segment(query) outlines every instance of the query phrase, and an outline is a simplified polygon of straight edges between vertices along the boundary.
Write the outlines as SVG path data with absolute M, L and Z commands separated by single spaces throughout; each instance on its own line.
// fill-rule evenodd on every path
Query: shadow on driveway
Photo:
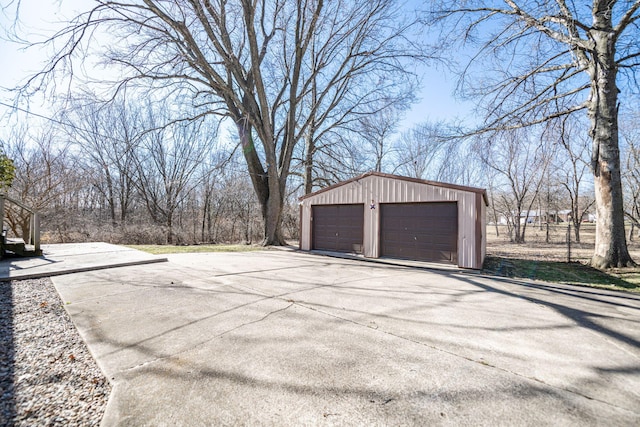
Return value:
M 452 272 L 390 266 L 284 252 L 171 256 L 169 263 L 150 267 L 134 267 L 57 277 L 54 281 L 73 319 L 103 369 L 115 384 L 104 425 L 168 422 L 200 424 L 385 424 L 390 425 L 465 424 L 634 424 L 640 420 L 640 296 Z

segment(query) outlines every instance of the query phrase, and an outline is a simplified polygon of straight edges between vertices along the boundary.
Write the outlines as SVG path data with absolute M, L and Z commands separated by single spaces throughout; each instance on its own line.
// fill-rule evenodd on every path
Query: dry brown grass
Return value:
M 495 226 L 487 225 L 487 255 L 514 258 L 523 258 L 531 260 L 550 261 L 567 261 L 568 246 L 566 240 L 567 225 L 550 226 L 550 243 L 545 243 L 546 231 L 543 224 L 542 231 L 538 225 L 528 225 L 526 231 L 526 244 L 510 244 L 506 226 L 498 226 L 499 237 L 497 236 Z M 585 223 L 581 229 L 581 243 L 576 243 L 572 229 L 571 242 L 571 261 L 588 262 L 593 254 L 595 241 L 595 224 Z M 635 237 L 634 241 L 628 243 L 632 258 L 637 262 L 640 262 L 640 237 Z
M 640 291 L 640 268 L 613 269 L 605 272 L 598 271 L 587 266 L 593 254 L 595 241 L 595 224 L 583 224 L 581 231 L 581 243 L 576 243 L 572 229 L 570 255 L 571 263 L 567 263 L 569 250 L 566 239 L 567 231 L 566 225 L 550 227 L 550 240 L 546 242 L 546 227 L 541 228 L 536 225 L 528 225 L 526 231 L 526 243 L 522 244 L 510 243 L 506 226 L 499 226 L 497 236 L 495 226 L 487 225 L 487 263 L 485 270 L 492 273 L 526 278 L 620 289 Z M 628 243 L 631 257 L 640 264 L 640 238 L 635 237 L 634 241 Z

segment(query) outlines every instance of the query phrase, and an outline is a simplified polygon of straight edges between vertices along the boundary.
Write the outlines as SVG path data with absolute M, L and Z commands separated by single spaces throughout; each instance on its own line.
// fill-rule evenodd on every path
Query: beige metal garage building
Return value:
M 487 201 L 486 191 L 482 189 L 442 183 L 374 172 L 371 172 L 301 197 L 301 224 L 300 249 L 358 253 L 370 258 L 384 257 L 448 263 L 466 268 L 481 269 L 484 260 L 486 247 L 485 220 Z

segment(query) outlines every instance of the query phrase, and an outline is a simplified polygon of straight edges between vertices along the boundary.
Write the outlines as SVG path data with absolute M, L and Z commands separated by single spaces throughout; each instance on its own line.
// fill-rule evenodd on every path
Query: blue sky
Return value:
M 471 104 L 455 100 L 452 93 L 455 87 L 455 77 L 448 75 L 446 70 L 427 67 L 422 67 L 422 85 L 416 96 L 419 100 L 406 114 L 399 127 L 400 132 L 409 128 L 414 124 L 426 121 L 450 120 L 457 117 L 463 118 L 471 113 Z M 21 31 L 34 39 L 52 29 L 51 22 L 58 22 L 74 15 L 74 9 L 92 4 L 87 0 L 44 1 L 24 0 L 21 3 Z M 11 88 L 17 85 L 27 76 L 39 70 L 47 58 L 46 50 L 35 48 L 30 48 L 25 51 L 23 46 L 7 40 L 5 36 L 0 34 L 0 55 L 3 59 L 3 65 L 0 74 L 0 88 Z M 11 8 L 4 13 L 0 12 L 0 26 L 6 28 L 12 24 L 13 13 Z M 11 95 L 3 90 L 0 94 L 0 101 L 11 104 Z M 9 0 L 0 0 L 0 4 L 4 7 Z M 0 116 L 6 107 L 0 106 Z M 30 108 L 38 108 L 33 103 Z M 47 112 L 39 109 L 43 115 Z

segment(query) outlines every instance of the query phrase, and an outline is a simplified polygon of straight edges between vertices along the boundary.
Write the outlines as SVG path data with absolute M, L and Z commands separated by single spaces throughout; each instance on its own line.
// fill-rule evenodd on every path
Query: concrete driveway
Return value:
M 170 255 L 168 263 L 110 269 L 52 278 L 82 336 L 114 387 L 102 425 L 160 426 L 191 425 L 638 425 L 640 421 L 640 296 L 578 287 L 526 283 L 451 272 L 392 266 L 299 253 L 273 250 L 261 252 Z

